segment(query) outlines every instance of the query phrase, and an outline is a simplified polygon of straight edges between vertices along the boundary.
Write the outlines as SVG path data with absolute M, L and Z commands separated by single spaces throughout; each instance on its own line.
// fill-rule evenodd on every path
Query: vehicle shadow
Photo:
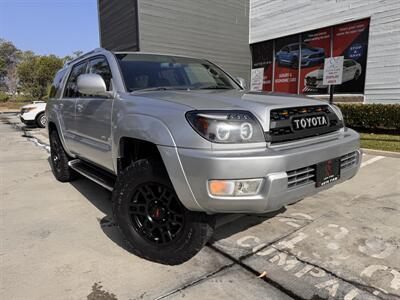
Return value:
M 105 215 L 104 217 L 97 220 L 101 229 L 107 237 L 119 246 L 129 252 L 129 246 L 118 229 L 116 224 L 113 219 L 112 208 L 111 193 L 107 190 L 88 179 L 78 175 L 78 179 L 69 183 L 95 207 Z M 220 240 L 225 239 L 235 234 L 246 230 L 249 228 L 259 224 L 285 211 L 284 207 L 283 209 L 274 212 L 262 214 L 253 214 L 249 215 L 245 214 L 216 214 L 216 228 L 212 237 L 209 242 L 211 244 Z M 51 161 L 49 156 L 48 161 L 51 167 Z
M 233 235 L 246 230 L 261 223 L 262 223 L 271 218 L 286 211 L 286 208 L 282 208 L 277 211 L 260 214 L 220 214 L 216 215 L 216 228 L 212 237 L 210 240 L 210 243 L 216 242 L 220 240 L 225 239 Z

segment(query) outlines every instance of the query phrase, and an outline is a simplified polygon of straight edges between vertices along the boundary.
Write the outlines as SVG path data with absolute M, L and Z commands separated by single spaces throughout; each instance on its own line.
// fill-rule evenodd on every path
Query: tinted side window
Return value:
M 106 85 L 107 91 L 110 90 L 110 84 L 112 76 L 111 73 L 108 63 L 105 57 L 99 57 L 93 59 L 89 61 L 88 65 L 88 69 L 87 73 L 96 74 L 100 75 L 103 79 L 104 80 Z
M 64 95 L 67 98 L 75 98 L 80 97 L 80 93 L 78 92 L 77 85 L 77 80 L 78 76 L 85 73 L 86 67 L 86 62 L 83 62 L 73 67 L 67 82 Z
M 61 83 L 63 78 L 65 74 L 65 69 L 58 71 L 57 74 L 56 74 L 50 89 L 49 98 L 59 98 L 61 90 Z

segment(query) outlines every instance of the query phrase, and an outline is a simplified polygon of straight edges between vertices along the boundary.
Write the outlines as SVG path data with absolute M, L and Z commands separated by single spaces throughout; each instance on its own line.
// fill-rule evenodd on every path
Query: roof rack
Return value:
M 95 49 L 83 54 L 76 58 L 72 60 L 65 63 L 64 66 L 65 67 L 66 67 L 77 61 L 86 57 L 94 53 L 101 52 L 105 50 L 104 48 L 97 48 Z

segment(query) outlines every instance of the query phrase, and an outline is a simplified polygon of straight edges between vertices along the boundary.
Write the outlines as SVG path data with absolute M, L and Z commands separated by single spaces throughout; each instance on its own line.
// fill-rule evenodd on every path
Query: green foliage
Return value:
M 7 102 L 10 98 L 10 96 L 9 95 L 5 93 L 0 91 L 0 103 L 2 103 Z
M 338 104 L 344 116 L 346 126 L 355 128 L 370 129 L 389 129 L 400 130 L 400 104 L 346 104 Z
M 21 55 L 21 51 L 14 46 L 13 43 L 0 38 L 0 90 L 4 91 L 8 91 L 15 95 L 17 87 L 17 76 L 16 67 L 20 59 Z
M 24 53 L 24 56 L 17 69 L 18 73 L 20 87 L 23 92 L 33 97 L 33 98 L 42 99 L 47 95 L 50 85 L 54 77 L 56 72 L 63 66 L 63 60 L 58 57 L 53 55 L 43 56 L 35 55 L 32 53 Z

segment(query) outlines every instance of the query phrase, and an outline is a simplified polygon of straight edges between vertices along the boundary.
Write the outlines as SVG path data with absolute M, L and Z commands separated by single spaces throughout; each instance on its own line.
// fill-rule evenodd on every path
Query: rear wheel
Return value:
M 44 112 L 40 113 L 36 118 L 36 122 L 37 126 L 41 128 L 45 128 L 47 121 L 47 120 L 46 116 Z
M 209 239 L 213 232 L 215 221 L 214 217 L 202 213 L 189 211 L 182 205 L 175 192 L 162 163 L 155 160 L 142 159 L 136 162 L 124 170 L 119 176 L 113 194 L 113 209 L 116 222 L 134 254 L 149 260 L 165 264 L 174 265 L 182 263 L 188 260 L 198 253 Z
M 63 182 L 67 182 L 71 181 L 77 177 L 75 171 L 70 168 L 68 164 L 69 160 L 70 160 L 64 149 L 60 139 L 56 130 L 52 130 L 49 135 L 50 143 L 51 164 L 53 173 L 57 180 Z

